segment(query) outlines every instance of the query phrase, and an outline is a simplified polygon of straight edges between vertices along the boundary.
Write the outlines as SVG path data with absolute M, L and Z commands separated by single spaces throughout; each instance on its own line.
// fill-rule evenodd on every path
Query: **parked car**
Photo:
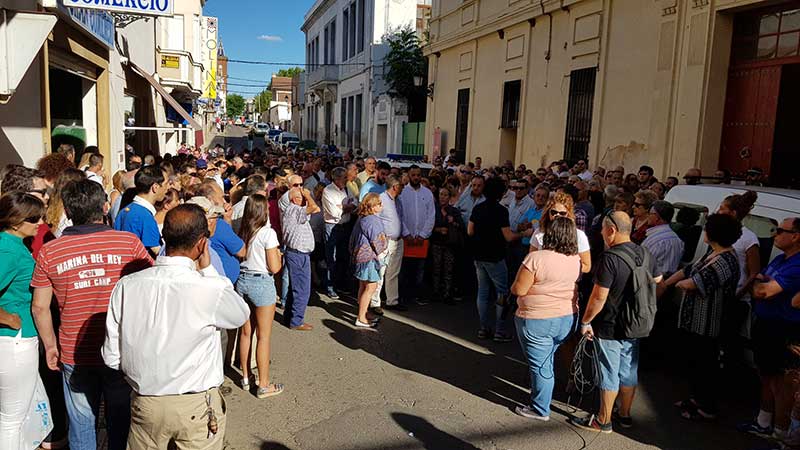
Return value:
M 318 148 L 317 144 L 314 140 L 310 140 L 306 139 L 308 140 L 303 140 L 299 142 L 296 148 L 300 149 L 301 150 L 314 150 Z
M 269 125 L 265 123 L 257 123 L 253 128 L 253 132 L 254 136 L 261 137 L 266 136 L 269 130 Z
M 770 260 L 782 252 L 773 246 L 773 242 L 775 231 L 781 222 L 788 217 L 800 217 L 800 191 L 794 190 L 754 186 L 732 185 L 723 185 L 679 185 L 672 188 L 667 194 L 665 199 L 673 204 L 676 210 L 674 222 L 678 218 L 681 208 L 693 208 L 698 214 L 699 218 L 694 225 L 697 230 L 701 230 L 707 216 L 717 211 L 722 201 L 729 195 L 740 194 L 748 190 L 758 192 L 758 198 L 751 213 L 743 221 L 743 225 L 755 233 L 759 240 L 762 266 L 766 266 Z M 694 253 L 683 259 L 687 262 L 696 260 L 706 252 L 708 246 L 703 241 L 701 232 L 698 232 Z M 687 247 L 691 247 L 687 241 Z
M 296 146 L 300 142 L 299 138 L 296 134 L 289 132 L 282 132 L 279 136 L 278 143 L 282 145 L 288 145 L 291 141 Z
M 279 129 L 271 128 L 268 131 L 266 138 L 267 139 L 274 142 L 278 143 L 277 139 L 278 137 L 283 131 Z

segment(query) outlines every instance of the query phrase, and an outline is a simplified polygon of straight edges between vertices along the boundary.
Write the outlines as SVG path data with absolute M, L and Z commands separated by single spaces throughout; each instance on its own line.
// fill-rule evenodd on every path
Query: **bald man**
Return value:
M 624 305 L 636 303 L 631 281 L 633 271 L 626 260 L 631 258 L 639 268 L 644 264 L 656 283 L 661 282 L 662 275 L 658 270 L 657 262 L 646 249 L 630 241 L 632 222 L 627 213 L 615 210 L 603 219 L 601 235 L 608 249 L 601 255 L 594 278 L 594 286 L 580 326 L 581 333 L 593 340 L 600 368 L 600 379 L 601 401 L 599 413 L 585 418 L 571 418 L 573 424 L 590 431 L 605 433 L 612 432 L 612 410 L 619 392 L 621 402 L 619 411 L 613 418 L 616 423 L 624 428 L 632 427 L 631 408 L 638 379 L 639 340 L 625 335 L 626 320 L 622 317 L 629 310 Z
M 694 185 L 701 184 L 701 180 L 702 174 L 701 170 L 698 168 L 690 168 L 685 172 L 684 179 L 687 185 Z

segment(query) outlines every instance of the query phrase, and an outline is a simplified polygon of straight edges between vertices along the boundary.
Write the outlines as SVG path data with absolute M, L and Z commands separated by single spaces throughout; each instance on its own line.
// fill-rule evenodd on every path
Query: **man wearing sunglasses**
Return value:
M 778 440 L 785 441 L 790 438 L 796 442 L 800 436 L 800 428 L 790 414 L 794 403 L 794 395 L 800 386 L 798 382 L 800 371 L 800 355 L 792 349 L 800 345 L 800 309 L 792 307 L 792 297 L 800 291 L 800 218 L 786 218 L 776 230 L 773 245 L 784 252 L 775 257 L 762 274 L 757 276 L 752 295 L 755 318 L 752 330 L 755 362 L 759 370 L 762 385 L 760 410 L 755 420 L 737 426 L 740 431 L 763 435 L 771 435 Z

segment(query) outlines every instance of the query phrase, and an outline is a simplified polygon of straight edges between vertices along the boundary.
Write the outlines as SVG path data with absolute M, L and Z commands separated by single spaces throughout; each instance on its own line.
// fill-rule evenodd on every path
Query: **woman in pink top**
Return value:
M 517 414 L 529 418 L 545 421 L 549 420 L 554 380 L 553 358 L 557 349 L 569 336 L 575 328 L 578 312 L 576 283 L 581 273 L 581 261 L 579 256 L 576 226 L 573 220 L 567 217 L 557 217 L 550 223 L 544 236 L 540 251 L 532 252 L 527 255 L 511 289 L 511 293 L 517 296 L 518 309 L 515 318 L 518 337 L 530 367 L 531 379 L 531 406 L 516 407 Z

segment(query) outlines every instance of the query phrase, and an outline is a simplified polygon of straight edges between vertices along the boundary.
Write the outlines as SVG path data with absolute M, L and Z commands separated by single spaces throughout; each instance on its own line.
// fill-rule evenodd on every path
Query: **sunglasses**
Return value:
M 25 218 L 24 221 L 25 222 L 32 224 L 37 224 L 42 218 L 42 216 L 38 215 L 37 216 L 33 216 Z
M 290 186 L 294 187 L 300 187 L 304 184 L 300 183 L 295 183 Z
M 36 193 L 41 195 L 45 195 L 48 194 L 48 189 L 44 188 L 45 189 L 33 189 L 27 192 L 31 194 Z
M 549 213 L 551 217 L 554 216 L 565 217 L 569 214 L 568 213 L 567 211 L 562 211 L 552 210 L 553 209 L 549 210 Z
M 793 234 L 800 233 L 800 231 L 784 229 L 782 228 L 777 228 L 775 231 L 777 235 L 783 234 L 784 233 L 788 233 Z
M 638 207 L 642 207 L 646 206 L 646 204 L 637 202 L 634 202 L 633 206 Z

